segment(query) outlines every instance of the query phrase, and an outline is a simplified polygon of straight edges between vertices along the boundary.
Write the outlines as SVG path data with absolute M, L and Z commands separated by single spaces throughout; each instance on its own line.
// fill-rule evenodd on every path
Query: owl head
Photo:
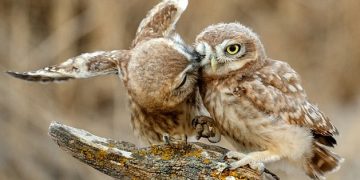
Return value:
M 234 71 L 252 69 L 251 67 L 262 63 L 266 56 L 264 48 L 257 35 L 250 29 L 238 23 L 231 23 L 225 24 L 221 23 L 207 27 L 197 37 L 195 41 L 195 46 L 196 50 L 203 58 L 201 62 L 203 74 L 210 76 L 223 76 Z
M 200 66 L 198 54 L 192 49 L 187 46 L 183 43 L 178 43 L 173 40 L 165 38 L 158 38 L 143 42 L 135 47 L 132 52 L 128 67 L 128 78 L 129 78 L 127 86 L 133 100 L 143 107 L 146 107 L 146 110 L 154 112 L 159 111 L 163 112 L 170 111 L 186 100 L 189 96 L 193 92 L 197 82 L 198 70 Z

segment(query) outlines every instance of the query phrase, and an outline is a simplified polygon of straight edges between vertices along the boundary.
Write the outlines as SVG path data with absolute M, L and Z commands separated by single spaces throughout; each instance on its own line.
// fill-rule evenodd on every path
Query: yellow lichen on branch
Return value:
M 224 156 L 228 150 L 221 147 L 199 143 L 176 143 L 150 146 L 145 148 L 137 148 L 131 143 L 119 141 L 98 137 L 88 132 L 58 123 L 53 122 L 50 126 L 49 133 L 53 140 L 64 150 L 76 158 L 90 166 L 112 177 L 119 179 L 256 179 L 277 179 L 269 173 L 259 173 L 247 167 L 240 168 L 236 170 L 231 170 L 227 169 L 228 165 L 224 159 Z

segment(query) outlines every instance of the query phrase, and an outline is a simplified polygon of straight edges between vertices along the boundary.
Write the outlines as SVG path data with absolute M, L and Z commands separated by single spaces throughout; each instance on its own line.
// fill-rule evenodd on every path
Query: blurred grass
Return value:
M 337 151 L 348 160 L 337 174 L 331 175 L 329 179 L 355 179 L 360 176 L 360 158 L 357 154 L 360 149 L 359 133 L 360 101 L 360 20 L 360 1 L 350 0 L 339 1 L 333 0 L 322 1 L 302 0 L 276 0 L 272 1 L 250 0 L 191 0 L 188 9 L 182 17 L 177 27 L 178 31 L 188 43 L 192 43 L 196 35 L 208 25 L 223 22 L 238 21 L 250 27 L 259 34 L 267 50 L 269 57 L 287 61 L 302 75 L 303 83 L 311 100 L 319 104 L 322 110 L 331 117 L 341 134 Z M 126 97 L 126 91 L 116 77 L 104 77 L 47 85 L 23 82 L 1 73 L 0 83 L 0 179 L 110 179 L 70 157 L 56 146 L 47 135 L 47 129 L 50 122 L 56 120 L 74 126 L 83 128 L 99 135 L 138 143 L 137 139 L 132 135 Z M 137 26 L 148 10 L 159 1 L 153 0 L 108 0 L 104 1 L 94 0 L 0 0 L 0 71 L 13 70 L 23 71 L 35 69 L 48 65 L 59 63 L 70 57 L 86 52 L 127 48 L 134 36 Z

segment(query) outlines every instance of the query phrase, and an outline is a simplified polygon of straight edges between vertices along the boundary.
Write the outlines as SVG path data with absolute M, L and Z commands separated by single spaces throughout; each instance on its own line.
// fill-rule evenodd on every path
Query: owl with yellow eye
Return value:
M 305 91 L 302 87 L 299 75 L 286 63 L 268 58 L 261 42 L 256 34 L 248 28 L 238 23 L 211 25 L 197 36 L 195 43 L 196 50 L 203 57 L 201 62 L 202 68 L 200 74 L 200 93 L 205 104 L 221 133 L 238 150 L 227 153 L 228 158 L 237 160 L 230 165 L 235 168 L 249 164 L 254 169 L 263 170 L 265 164 L 270 170 L 277 172 L 272 168 L 276 167 L 285 172 L 292 170 L 301 170 L 313 179 L 323 179 L 325 174 L 339 169 L 342 158 L 329 150 L 337 144 L 334 136 L 338 134 L 338 130 L 332 125 L 329 119 L 319 108 L 308 101 Z

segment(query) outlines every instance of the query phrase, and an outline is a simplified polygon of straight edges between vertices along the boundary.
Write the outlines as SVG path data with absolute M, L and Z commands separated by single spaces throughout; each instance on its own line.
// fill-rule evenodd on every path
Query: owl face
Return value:
M 195 46 L 196 50 L 203 58 L 201 64 L 203 67 L 203 73 L 210 75 L 218 76 L 225 75 L 232 71 L 238 70 L 248 66 L 248 65 L 255 64 L 265 58 L 265 52 L 263 47 L 257 35 L 248 28 L 238 23 L 231 23 L 227 24 L 219 24 L 207 27 L 203 32 L 198 35 L 195 42 Z
M 165 38 L 156 39 L 150 40 L 140 44 L 133 49 L 128 66 L 128 75 L 129 79 L 128 84 L 128 88 L 133 98 L 140 106 L 145 107 L 149 111 L 170 111 L 186 100 L 193 91 L 197 82 L 198 70 L 200 66 L 197 54 L 194 50 L 190 49 L 186 45 Z

